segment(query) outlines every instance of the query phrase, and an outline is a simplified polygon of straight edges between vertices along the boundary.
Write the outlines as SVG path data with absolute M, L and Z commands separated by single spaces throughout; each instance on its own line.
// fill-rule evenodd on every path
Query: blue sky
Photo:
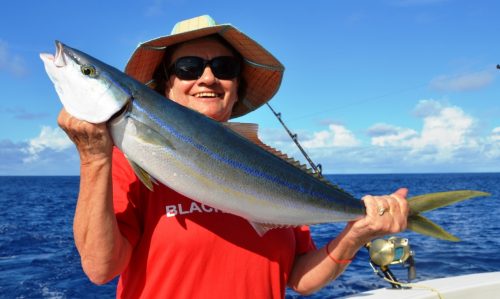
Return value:
M 274 108 L 282 113 L 284 120 L 316 162 L 322 164 L 326 173 L 401 173 L 424 172 L 500 172 L 500 71 L 494 67 L 500 63 L 500 41 L 498 37 L 500 1 L 410 0 L 348 1 L 209 1 L 144 0 L 140 1 L 9 1 L 3 4 L 0 22 L 0 81 L 2 91 L 0 105 L 0 175 L 56 175 L 79 174 L 78 155 L 69 141 L 57 127 L 56 120 L 61 105 L 38 56 L 40 52 L 54 52 L 54 40 L 59 40 L 121 69 L 139 42 L 167 34 L 177 21 L 208 13 L 219 23 L 230 23 L 255 39 L 282 61 L 286 69 L 281 89 L 271 102 Z M 238 121 L 259 123 L 262 138 L 268 143 L 299 158 L 297 151 L 270 111 L 264 107 Z

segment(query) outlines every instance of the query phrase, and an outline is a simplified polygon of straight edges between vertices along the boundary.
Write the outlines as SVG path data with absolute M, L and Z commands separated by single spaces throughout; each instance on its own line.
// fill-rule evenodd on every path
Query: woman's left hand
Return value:
M 406 198 L 408 190 L 403 187 L 391 195 L 377 196 L 372 196 L 368 195 L 362 198 L 366 207 L 366 215 L 359 219 L 348 223 L 345 229 L 334 239 L 327 244 L 325 248 L 318 249 L 297 257 L 288 283 L 294 290 L 302 294 L 310 294 L 322 287 L 340 275 L 345 269 L 357 251 L 367 243 L 374 239 L 385 235 L 398 233 L 406 229 L 409 211 L 409 207 Z
M 407 188 L 402 188 L 390 195 L 378 196 L 365 195 L 362 199 L 366 208 L 366 215 L 362 218 L 349 223 L 346 228 L 346 237 L 356 243 L 357 245 L 362 246 L 372 240 L 379 237 L 390 234 L 395 234 L 404 231 L 407 226 L 407 219 L 409 212 L 409 206 L 406 199 L 408 192 Z

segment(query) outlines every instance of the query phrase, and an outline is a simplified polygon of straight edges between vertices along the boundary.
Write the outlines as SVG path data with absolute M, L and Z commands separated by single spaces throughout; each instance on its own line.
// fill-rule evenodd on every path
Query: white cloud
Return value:
M 371 142 L 363 144 L 347 127 L 337 124 L 329 125 L 327 130 L 322 130 L 318 132 L 302 133 L 301 143 L 315 163 L 322 163 L 325 173 L 354 173 L 431 172 L 500 171 L 500 127 L 496 127 L 489 133 L 485 134 L 480 131 L 479 121 L 467 113 L 460 107 L 433 100 L 422 100 L 415 107 L 415 116 L 421 119 L 421 128 L 406 128 L 384 123 L 375 124 L 366 130 Z M 299 159 L 303 159 L 294 147 L 285 147 L 275 146 Z M 308 140 L 304 137 L 308 135 L 313 137 Z
M 31 146 L 30 141 L 24 142 L 15 142 L 8 140 L 0 140 L 0 175 L 79 175 L 79 157 L 74 145 L 64 149 L 64 147 L 55 145 L 51 146 Z
M 39 153 L 45 149 L 49 149 L 58 152 L 65 150 L 72 146 L 72 142 L 63 131 L 59 128 L 52 128 L 49 126 L 43 126 L 40 133 L 38 137 L 34 138 L 29 141 L 27 147 L 23 150 L 29 155 L 23 159 L 24 162 L 29 163 L 35 161 L 39 159 Z
M 500 171 L 500 127 L 496 127 L 482 134 L 477 127 L 478 120 L 465 112 L 462 108 L 430 100 L 419 102 L 416 107 L 426 107 L 428 113 L 418 114 L 423 124 L 420 129 L 405 128 L 385 123 L 377 123 L 366 130 L 371 141 L 363 143 L 345 126 L 337 124 L 330 124 L 327 129 L 316 132 L 299 132 L 299 140 L 314 162 L 323 164 L 324 173 L 370 173 L 435 172 Z M 43 127 L 38 136 L 26 142 L 16 143 L 6 140 L 0 140 L 0 175 L 17 175 L 78 174 L 79 162 L 78 154 L 71 142 L 59 128 Z M 276 148 L 305 163 L 305 160 L 285 132 L 281 129 L 265 129 L 261 131 L 263 141 Z M 309 140 L 306 136 L 313 136 Z
M 500 161 L 500 127 L 495 127 L 492 131 L 484 147 L 485 156 L 486 156 L 490 159 L 499 159 Z
M 442 107 L 437 115 L 428 116 L 423 119 L 424 123 L 420 137 L 414 140 L 412 146 L 416 149 L 420 149 L 429 146 L 434 146 L 441 150 L 448 150 L 459 147 L 470 146 L 477 143 L 472 133 L 475 125 L 475 120 L 464 112 L 461 108 L 453 106 Z
M 385 124 L 377 124 L 368 129 L 368 134 L 373 137 L 371 139 L 371 144 L 375 146 L 400 146 L 407 147 L 409 142 L 415 139 L 419 135 L 416 131 L 412 129 L 402 128 Z
M 460 107 L 452 106 L 447 106 L 434 100 L 425 100 L 418 103 L 416 110 L 418 116 L 422 117 L 423 121 L 423 125 L 420 133 L 412 129 L 394 127 L 390 133 L 380 136 L 374 136 L 371 140 L 372 145 L 377 146 L 390 146 L 407 148 L 409 156 L 436 162 L 450 161 L 460 155 L 459 153 L 466 150 L 478 149 L 481 142 L 475 133 L 476 120 L 464 112 Z
M 500 142 L 500 127 L 497 127 L 492 130 L 491 139 L 494 142 Z
M 493 82 L 494 74 L 492 71 L 480 71 L 482 72 L 471 73 L 451 76 L 447 75 L 442 75 L 437 77 L 432 80 L 430 84 L 431 88 L 442 91 L 467 91 L 480 89 L 487 86 Z
M 394 126 L 387 124 L 383 123 L 379 123 L 372 126 L 372 127 L 368 129 L 368 135 L 372 137 L 376 137 L 390 135 L 397 134 L 398 132 L 398 128 Z
M 312 139 L 303 142 L 304 147 L 309 148 L 340 147 L 353 147 L 359 145 L 360 141 L 355 137 L 353 133 L 343 126 L 336 124 L 331 124 L 328 126 L 328 130 L 324 130 L 319 132 L 314 132 Z
M 20 56 L 10 52 L 7 42 L 0 39 L 0 71 L 4 70 L 13 75 L 18 76 L 24 76 L 27 72 L 27 68 L 24 59 Z
M 421 100 L 413 110 L 413 114 L 417 117 L 423 118 L 429 116 L 433 116 L 438 115 L 443 107 L 443 106 L 440 102 L 433 100 Z

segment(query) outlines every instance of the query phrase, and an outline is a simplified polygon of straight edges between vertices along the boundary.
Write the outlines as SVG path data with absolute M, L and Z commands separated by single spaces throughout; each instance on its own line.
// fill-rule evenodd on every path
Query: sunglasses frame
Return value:
M 174 75 L 182 80 L 196 80 L 200 78 L 203 74 L 206 67 L 209 66 L 212 72 L 216 78 L 223 80 L 231 80 L 238 77 L 241 72 L 241 63 L 236 57 L 232 56 L 218 56 L 208 60 L 202 58 L 197 56 L 184 56 L 177 59 L 168 69 L 167 74 L 170 75 Z M 229 74 L 223 73 L 221 74 L 216 64 L 214 69 L 214 63 L 221 59 L 225 60 L 227 64 L 228 61 L 232 63 L 231 68 L 232 68 L 229 72 Z M 181 63 L 189 59 L 196 61 L 196 69 L 186 71 L 182 69 Z M 223 68 L 227 69 L 227 65 Z

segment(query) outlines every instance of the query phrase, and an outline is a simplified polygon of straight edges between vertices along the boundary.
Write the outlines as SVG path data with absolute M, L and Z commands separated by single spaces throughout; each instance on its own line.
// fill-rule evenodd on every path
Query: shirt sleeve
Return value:
M 119 229 L 123 236 L 125 236 L 134 248 L 142 234 L 142 231 L 139 194 L 140 194 L 140 183 L 124 155 L 120 150 L 115 147 L 113 151 L 112 178 L 113 192 L 113 202 L 115 215 L 118 223 Z
M 295 236 L 296 240 L 296 254 L 299 255 L 304 254 L 310 251 L 315 250 L 316 250 L 316 245 L 315 245 L 310 232 L 309 226 L 301 226 L 294 229 Z

